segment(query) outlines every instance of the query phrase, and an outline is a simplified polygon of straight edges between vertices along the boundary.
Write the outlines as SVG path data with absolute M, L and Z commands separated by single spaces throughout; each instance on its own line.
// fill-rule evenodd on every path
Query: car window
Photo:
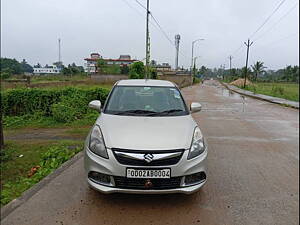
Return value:
M 186 106 L 178 89 L 174 87 L 159 87 L 137 86 L 116 86 L 112 92 L 104 111 L 109 114 L 138 115 L 159 116 L 180 115 L 184 115 L 188 114 Z

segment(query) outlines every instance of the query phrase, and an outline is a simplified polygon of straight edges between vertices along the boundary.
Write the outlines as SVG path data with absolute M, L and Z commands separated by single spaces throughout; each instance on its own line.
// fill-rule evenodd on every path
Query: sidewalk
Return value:
M 285 99 L 274 97 L 261 94 L 256 94 L 250 91 L 244 90 L 232 85 L 225 83 L 224 84 L 221 80 L 220 83 L 228 89 L 239 94 L 258 99 L 266 101 L 273 103 L 291 107 L 294 108 L 299 109 L 299 102 L 287 100 Z

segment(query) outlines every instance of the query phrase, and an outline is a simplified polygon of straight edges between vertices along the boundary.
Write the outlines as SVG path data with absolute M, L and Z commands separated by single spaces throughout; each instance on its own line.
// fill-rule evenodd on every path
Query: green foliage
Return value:
M 6 72 L 12 74 L 21 74 L 23 72 L 22 69 L 21 64 L 15 59 L 4 58 L 0 58 L 0 71 L 2 72 Z
M 23 59 L 23 60 L 20 64 L 22 71 L 23 72 L 32 73 L 33 71 L 33 67 L 27 63 L 25 59 Z
M 121 74 L 128 74 L 129 72 L 129 67 L 127 65 L 123 65 L 122 67 L 121 65 Z
M 98 59 L 97 63 L 97 67 L 98 73 L 103 74 L 121 74 L 122 70 L 122 68 L 118 65 L 112 64 L 114 65 L 108 65 L 106 61 L 103 59 Z
M 55 145 L 49 148 L 46 152 L 42 154 L 40 161 L 38 164 L 40 167 L 34 175 L 30 177 L 20 176 L 17 180 L 13 181 L 9 181 L 5 182 L 2 186 L 1 195 L 1 206 L 6 204 L 16 197 L 20 196 L 22 192 L 23 192 L 32 186 L 37 183 L 43 178 L 52 172 L 56 169 L 62 164 L 68 160 L 81 150 L 81 148 L 70 149 L 64 144 L 58 144 L 60 145 Z M 9 159 L 6 160 L 12 160 L 10 157 Z M 3 158 L 1 155 L 1 161 Z
M 157 70 L 155 68 L 149 67 L 150 78 L 153 79 L 158 79 L 158 77 Z
M 0 74 L 0 79 L 2 80 L 10 78 L 11 74 L 11 72 L 7 72 L 7 70 L 3 70 L 5 71 L 1 71 Z
M 196 84 L 201 82 L 201 79 L 197 78 L 198 77 L 193 77 L 193 84 Z
M 80 119 L 84 118 L 83 117 L 87 112 L 89 100 L 86 94 L 82 94 L 77 92 L 74 92 L 69 95 L 65 96 L 62 96 L 60 102 L 57 103 L 52 105 L 52 114 L 54 119 L 59 122 L 70 122 L 74 120 Z
M 52 116 L 52 105 L 60 102 L 64 103 L 72 98 L 73 99 L 67 106 L 76 107 L 81 107 L 86 108 L 89 101 L 97 99 L 104 103 L 109 92 L 109 90 L 101 88 L 94 88 L 86 89 L 82 88 L 66 87 L 68 88 L 56 89 L 40 89 L 36 88 L 30 89 L 14 89 L 3 92 L 2 97 L 2 108 L 4 116 L 19 116 L 27 114 L 33 114 L 39 111 L 45 116 Z M 79 103 L 80 100 L 80 105 L 75 105 Z M 73 98 L 80 98 L 77 100 Z M 70 98 L 67 101 L 66 98 Z
M 245 89 L 253 92 L 256 93 L 272 96 L 286 99 L 294 101 L 299 101 L 299 84 L 291 83 L 278 83 L 262 82 L 258 82 L 251 85 L 247 85 Z
M 145 67 L 143 63 L 144 62 L 136 62 L 132 64 L 131 63 L 129 70 L 129 78 L 132 79 L 143 79 L 145 76 Z
M 265 72 L 265 68 L 267 67 L 264 66 L 264 62 L 257 61 L 254 65 L 251 66 L 253 72 L 255 76 L 254 75 L 254 80 L 256 81 L 258 77 L 261 73 Z
M 65 75 L 73 75 L 80 74 L 84 73 L 84 68 L 81 66 L 76 66 L 76 64 L 74 63 L 70 64 L 69 63 L 68 67 L 63 67 L 62 72 Z
M 287 66 L 283 71 L 283 74 L 281 78 L 281 80 L 289 82 L 295 82 L 299 83 L 299 66 L 289 66 L 291 65 Z

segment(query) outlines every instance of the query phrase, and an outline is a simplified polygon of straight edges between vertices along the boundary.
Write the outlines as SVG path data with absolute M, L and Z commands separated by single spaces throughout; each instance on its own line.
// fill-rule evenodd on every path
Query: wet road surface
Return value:
M 286 224 L 290 225 L 299 223 L 299 139 L 299 111 L 250 98 L 244 98 L 239 95 L 231 93 L 215 81 L 208 81 L 202 86 L 195 86 L 182 89 L 187 102 L 198 101 L 202 103 L 203 111 L 193 115 L 206 137 L 209 146 L 208 167 L 208 180 L 203 189 L 192 195 L 134 195 L 120 194 L 104 195 L 88 188 L 83 176 L 83 158 L 79 160 L 35 194 L 25 203 L 4 218 L 1 225 L 38 224 L 36 225 L 61 224 L 79 225 L 102 224 L 197 224 L 209 225 L 214 224 L 235 224 L 239 225 L 250 224 Z

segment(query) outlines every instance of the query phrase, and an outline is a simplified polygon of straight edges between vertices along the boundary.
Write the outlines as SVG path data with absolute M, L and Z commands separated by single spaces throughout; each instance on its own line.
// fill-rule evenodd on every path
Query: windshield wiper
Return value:
M 170 110 L 166 110 L 161 112 L 157 112 L 154 114 L 152 114 L 156 116 L 157 115 L 169 115 L 173 113 L 180 112 L 185 112 L 183 110 L 179 109 L 172 109 Z
M 126 110 L 128 111 L 124 111 L 113 113 L 115 115 L 128 115 L 126 114 L 131 115 L 139 114 L 144 115 L 151 115 L 156 113 L 157 112 L 146 110 Z

